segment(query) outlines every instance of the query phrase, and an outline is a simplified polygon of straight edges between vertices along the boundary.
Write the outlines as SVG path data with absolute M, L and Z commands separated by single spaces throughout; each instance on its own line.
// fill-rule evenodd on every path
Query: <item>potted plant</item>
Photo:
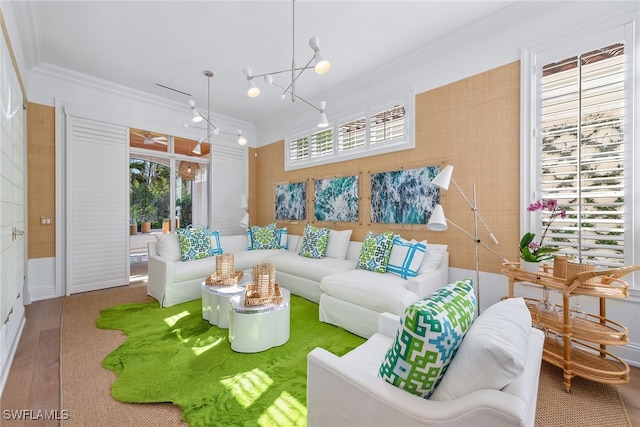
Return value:
M 553 253 L 560 249 L 544 245 L 543 243 L 549 228 L 555 219 L 559 216 L 564 219 L 566 216 L 566 210 L 558 208 L 556 199 L 550 199 L 545 201 L 539 200 L 529 205 L 526 211 L 533 212 L 545 210 L 552 212 L 539 242 L 534 241 L 535 233 L 528 232 L 524 234 L 519 244 L 520 258 L 522 259 L 521 268 L 525 270 L 534 272 L 538 271 L 540 262 L 553 258 Z

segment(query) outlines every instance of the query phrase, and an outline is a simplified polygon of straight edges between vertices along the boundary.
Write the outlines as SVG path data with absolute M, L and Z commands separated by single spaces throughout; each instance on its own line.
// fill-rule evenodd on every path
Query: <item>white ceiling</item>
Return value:
M 20 14 L 23 44 L 29 50 L 28 67 L 60 67 L 180 102 L 193 98 L 200 107 L 207 107 L 207 79 L 203 73 L 209 69 L 215 74 L 211 81 L 212 112 L 257 123 L 291 106 L 279 99 L 279 90 L 258 81 L 263 93 L 258 99 L 246 96 L 247 83 L 241 70 L 251 67 L 255 75 L 289 68 L 292 60 L 292 2 L 283 0 L 274 1 L 49 1 L 29 1 L 28 12 Z M 295 2 L 295 53 L 297 66 L 304 65 L 311 57 L 312 51 L 307 44 L 310 37 L 319 36 L 321 51 L 333 66 L 323 77 L 307 70 L 297 82 L 297 94 L 311 100 L 322 100 L 322 94 L 333 88 L 347 85 L 362 75 L 393 60 L 430 44 L 503 9 L 512 7 L 515 1 L 322 1 L 300 0 Z M 287 86 L 291 77 L 287 74 L 274 78 L 282 85 Z M 156 85 L 167 86 L 192 95 L 188 96 Z

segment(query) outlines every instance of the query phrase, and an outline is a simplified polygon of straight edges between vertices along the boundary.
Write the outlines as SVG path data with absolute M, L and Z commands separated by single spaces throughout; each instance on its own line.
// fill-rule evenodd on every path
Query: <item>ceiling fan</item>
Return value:
M 131 133 L 141 138 L 143 138 L 143 142 L 148 145 L 156 143 L 167 144 L 167 138 L 164 136 L 157 136 L 155 137 L 148 131 L 143 134 L 142 134 L 132 131 Z

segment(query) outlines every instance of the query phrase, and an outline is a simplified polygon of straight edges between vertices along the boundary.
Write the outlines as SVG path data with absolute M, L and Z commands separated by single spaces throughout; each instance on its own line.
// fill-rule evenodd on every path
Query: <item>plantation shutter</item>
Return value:
M 557 199 L 559 206 L 567 210 L 567 218 L 554 221 L 546 237 L 564 253 L 603 267 L 618 267 L 624 264 L 624 223 L 625 219 L 624 198 L 625 173 L 624 169 L 625 153 L 623 128 L 625 112 L 625 65 L 624 44 L 618 43 L 542 66 L 541 83 L 541 155 L 542 195 L 544 199 Z M 549 217 L 542 217 L 542 227 L 546 226 Z
M 289 159 L 291 163 L 292 163 L 309 158 L 309 150 L 308 137 L 305 136 L 292 140 L 290 144 Z
M 338 151 L 344 151 L 349 150 L 365 146 L 366 142 L 366 119 L 364 116 L 357 119 L 345 123 L 339 126 L 338 141 Z
M 393 107 L 374 114 L 371 116 L 370 133 L 370 143 L 374 144 L 401 138 L 404 138 L 405 134 L 405 107 L 402 105 L 397 105 Z
M 127 210 L 129 170 L 128 147 L 128 128 L 94 120 L 66 115 L 67 140 L 66 153 L 67 213 L 65 225 L 66 231 L 66 259 L 67 295 L 127 284 L 129 271 L 128 240 L 128 214 Z
M 212 164 L 212 176 L 213 188 L 212 193 L 210 230 L 219 230 L 222 235 L 235 235 L 243 232 L 239 225 L 244 212 L 241 207 L 241 195 L 246 193 L 245 183 L 246 165 L 246 154 L 244 148 L 217 145 L 213 147 Z
M 317 132 L 313 133 L 310 138 L 311 154 L 311 158 L 333 153 L 333 133 L 332 129 L 330 129 Z

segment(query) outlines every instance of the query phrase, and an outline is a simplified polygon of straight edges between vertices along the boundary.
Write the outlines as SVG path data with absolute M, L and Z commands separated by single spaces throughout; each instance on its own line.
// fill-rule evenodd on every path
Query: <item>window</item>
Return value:
M 370 140 L 372 144 L 384 142 L 404 137 L 405 127 L 405 109 L 403 105 L 396 105 L 396 106 L 374 114 L 371 118 L 371 135 Z
M 366 139 L 366 118 L 363 116 L 351 121 L 346 122 L 339 126 L 338 141 L 338 151 L 342 152 L 343 151 L 352 150 L 365 145 Z
M 333 152 L 333 130 L 331 129 L 316 132 L 311 135 L 311 157 L 316 157 L 325 155 Z
M 290 142 L 290 148 L 289 157 L 293 162 L 298 161 L 306 159 L 309 157 L 309 150 L 308 137 L 305 136 L 295 139 Z
M 550 219 L 544 215 L 536 216 L 526 211 L 526 206 L 537 199 L 558 199 L 558 205 L 567 211 L 566 218 L 554 221 L 545 238 L 545 244 L 556 246 L 561 252 L 602 269 L 638 264 L 640 253 L 635 235 L 640 228 L 637 205 L 640 201 L 634 182 L 634 170 L 640 159 L 639 151 L 633 148 L 638 138 L 638 96 L 633 90 L 633 82 L 637 75 L 633 24 L 622 18 L 609 29 L 596 34 L 591 27 L 575 32 L 575 38 L 538 47 L 537 51 L 524 49 L 522 61 L 523 81 L 531 81 L 530 85 L 523 86 L 523 137 L 521 153 L 522 181 L 521 232 L 532 231 L 539 235 Z M 639 274 L 625 278 L 633 288 L 639 288 Z
M 369 108 L 364 108 L 345 114 L 339 119 L 334 121 L 335 125 L 320 131 L 316 128 L 302 130 L 285 139 L 285 169 L 290 170 L 391 152 L 415 147 L 410 117 L 413 110 L 413 93 L 406 92 L 383 101 L 378 101 Z
M 618 267 L 624 265 L 625 175 L 624 167 L 625 65 L 624 44 L 617 43 L 542 66 L 541 93 L 541 158 L 542 198 L 555 199 L 568 211 L 566 219 L 554 222 L 546 236 L 564 253 L 603 267 Z M 543 216 L 542 221 L 547 222 L 548 218 Z

